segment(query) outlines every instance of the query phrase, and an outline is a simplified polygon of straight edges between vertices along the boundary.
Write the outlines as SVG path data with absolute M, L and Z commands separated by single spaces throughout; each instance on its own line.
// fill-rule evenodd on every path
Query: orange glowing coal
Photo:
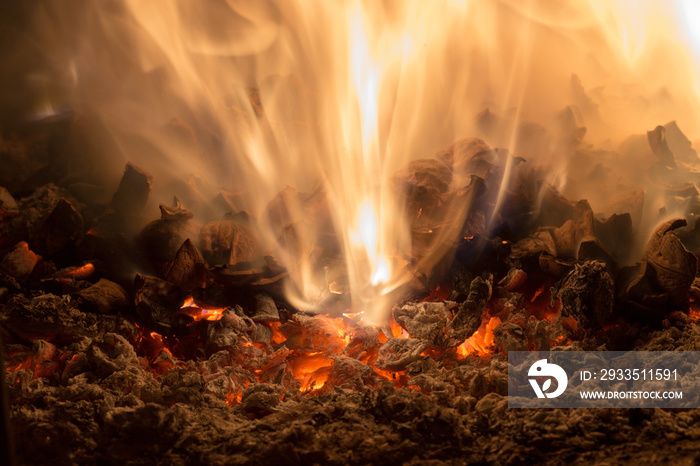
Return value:
M 186 299 L 181 308 L 181 312 L 192 317 L 194 321 L 207 320 L 212 321 L 219 320 L 222 316 L 226 308 L 201 308 L 194 302 L 194 298 L 190 297 Z

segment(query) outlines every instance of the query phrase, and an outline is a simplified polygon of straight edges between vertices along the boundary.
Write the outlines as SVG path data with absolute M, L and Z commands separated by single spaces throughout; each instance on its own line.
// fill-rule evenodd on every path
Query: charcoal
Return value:
M 202 255 L 189 238 L 182 243 L 165 275 L 167 281 L 178 286 L 185 292 L 190 292 L 202 286 L 207 281 L 208 273 L 204 259 Z
M 478 329 L 481 323 L 484 307 L 491 297 L 492 291 L 492 277 L 485 278 L 477 277 L 471 282 L 470 291 L 467 300 L 461 304 L 455 316 L 448 326 L 447 339 L 449 346 L 455 346 L 460 344 L 467 338 L 474 334 Z
M 209 264 L 216 265 L 225 264 L 234 265 L 255 260 L 261 256 L 260 246 L 251 228 L 247 225 L 231 220 L 224 220 L 207 223 L 202 229 L 200 235 L 201 252 Z
M 73 295 L 93 285 L 91 282 L 84 280 L 78 280 L 70 278 L 49 278 L 45 279 L 41 279 L 38 284 L 34 285 L 38 289 L 42 290 L 43 292 L 58 295 Z
M 560 259 L 552 255 L 542 251 L 538 258 L 538 262 L 539 270 L 555 277 L 562 278 L 574 267 L 575 263 L 574 261 Z
M 348 357 L 365 361 L 369 360 L 376 359 L 377 351 L 381 345 L 380 338 L 380 330 L 376 327 L 357 323 L 350 333 L 348 342 L 344 352 Z
M 79 206 L 79 203 L 71 196 L 69 192 L 52 184 L 49 184 L 36 189 L 30 196 L 22 198 L 18 201 L 19 207 L 19 215 L 10 217 L 8 221 L 0 224 L 2 235 L 0 235 L 0 249 L 11 246 L 19 241 L 28 239 L 39 233 L 41 227 L 60 201 L 64 200 L 75 206 Z
M 127 163 L 125 170 L 118 187 L 111 201 L 110 206 L 116 213 L 129 214 L 137 214 L 146 206 L 150 193 L 152 185 L 152 177 L 131 163 Z
M 615 261 L 602 246 L 599 240 L 593 237 L 584 237 L 579 244 L 576 259 L 579 261 L 590 261 L 595 260 L 604 262 L 607 266 L 609 270 L 613 270 L 617 267 Z
M 496 347 L 502 350 L 506 355 L 510 351 L 528 351 L 529 347 L 528 336 L 524 328 L 512 322 L 505 322 L 494 329 L 494 339 Z
M 246 205 L 250 205 L 250 193 L 246 191 L 236 191 L 220 190 L 218 195 L 213 200 L 211 203 L 222 215 L 228 213 L 242 211 Z
M 382 346 L 379 350 L 376 366 L 380 369 L 397 372 L 406 370 L 407 366 L 420 358 L 423 351 L 429 346 L 418 339 L 396 338 L 390 338 Z
M 279 321 L 280 319 L 279 312 L 273 299 L 268 295 L 264 293 L 257 293 L 254 295 L 255 307 L 254 313 L 250 316 L 254 322 L 273 321 Z
M 646 246 L 643 258 L 655 271 L 655 282 L 667 295 L 669 304 L 679 307 L 684 301 L 688 290 L 694 279 L 697 268 L 697 258 L 687 250 L 673 230 L 688 225 L 684 219 L 674 219 L 666 222 L 657 228 Z
M 483 140 L 472 137 L 459 140 L 447 148 L 437 153 L 436 157 L 452 169 L 454 173 L 467 174 L 475 174 L 484 178 L 488 177 L 490 171 L 480 170 L 482 161 L 491 159 L 493 156 L 491 148 Z
M 593 236 L 594 232 L 594 219 L 592 211 L 587 201 L 581 201 L 574 207 L 574 218 L 565 222 L 562 226 L 553 230 L 552 233 L 556 246 L 556 256 L 565 259 L 571 259 L 575 258 L 581 241 L 587 237 Z
M 452 182 L 452 171 L 441 161 L 429 159 L 418 159 L 410 162 L 394 174 L 391 181 L 395 191 L 405 202 L 408 207 L 411 218 L 416 218 L 419 212 L 427 214 L 442 204 Z
M 333 387 L 344 388 L 342 389 L 362 391 L 367 387 L 371 388 L 375 388 L 379 386 L 381 382 L 381 378 L 379 378 L 371 367 L 355 359 L 349 357 L 337 356 L 333 361 L 329 375 L 324 386 L 324 391 L 328 391 Z
M 637 189 L 620 193 L 611 197 L 607 202 L 604 212 L 613 212 L 611 218 L 617 215 L 630 215 L 630 222 L 634 225 L 639 225 L 642 218 L 644 207 L 646 194 L 643 189 Z M 605 243 L 616 238 L 613 234 L 611 238 L 607 238 L 608 231 L 598 231 L 600 225 L 596 223 L 596 233 Z
M 23 241 L 16 244 L 15 247 L 0 260 L 0 271 L 8 275 L 21 282 L 27 279 L 32 272 L 38 261 L 36 254 L 30 250 L 28 244 Z
M 670 150 L 679 161 L 690 164 L 697 164 L 700 160 L 695 149 L 692 148 L 692 143 L 682 132 L 675 121 L 671 121 L 663 126 L 665 131 L 665 138 L 667 145 Z
M 134 280 L 134 300 L 136 313 L 141 320 L 143 324 L 163 335 L 171 335 L 188 333 L 188 325 L 194 320 L 189 316 L 178 313 L 184 303 L 184 296 L 180 288 L 164 280 L 137 274 Z
M 85 232 L 85 227 L 83 219 L 81 215 L 69 201 L 61 199 L 43 224 L 42 228 L 34 237 L 33 243 L 40 254 L 52 257 L 62 254 L 71 254 L 82 240 Z
M 264 323 L 256 323 L 256 329 L 251 338 L 253 342 L 257 343 L 261 343 L 267 345 L 271 344 L 273 336 L 273 330 L 269 326 Z
M 86 311 L 93 312 L 100 314 L 115 314 L 128 308 L 128 301 L 127 294 L 123 287 L 106 279 L 100 279 L 97 283 L 76 293 L 76 296 L 80 298 L 82 302 L 79 306 Z
M 578 125 L 582 122 L 581 110 L 577 107 L 569 105 L 556 116 L 554 121 L 557 131 L 557 146 L 564 150 L 570 150 L 580 145 L 587 131 L 586 127 Z
M 246 412 L 262 415 L 272 413 L 277 411 L 283 396 L 283 390 L 281 386 L 276 384 L 255 384 L 244 390 L 241 402 L 241 408 Z
M 0 302 L 4 302 L 7 297 L 13 294 L 15 294 L 21 291 L 21 286 L 15 278 L 4 273 L 0 271 Z
M 624 259 L 631 246 L 634 242 L 634 235 L 632 217 L 628 212 L 623 214 L 613 214 L 603 222 L 597 218 L 594 219 L 594 233 L 595 237 L 599 242 L 601 248 L 615 259 L 619 260 Z
M 276 195 L 267 205 L 263 216 L 270 225 L 273 231 L 280 231 L 285 225 L 298 221 L 301 214 L 301 195 L 297 190 L 289 186 L 287 186 Z
M 555 257 L 557 256 L 557 251 L 552 229 L 545 229 L 543 228 L 513 245 L 511 255 L 511 259 L 520 260 L 546 253 Z
M 245 315 L 239 305 L 234 308 L 229 308 L 224 311 L 221 318 L 207 328 L 207 334 L 205 342 L 205 347 L 211 354 L 221 350 L 233 348 L 249 344 L 252 337 L 257 331 L 257 325 L 248 317 Z
M 116 372 L 126 370 L 131 367 L 135 367 L 139 365 L 136 353 L 133 347 L 123 336 L 112 333 L 107 333 L 102 336 L 93 340 L 87 350 L 88 361 L 93 367 L 94 373 L 99 377 L 106 377 Z
M 562 281 L 559 285 L 558 295 L 562 302 L 562 314 L 576 318 L 583 328 L 600 327 L 612 316 L 614 303 L 614 283 L 604 263 L 599 261 L 590 261 L 582 264 L 577 264 L 574 268 Z
M 200 229 L 198 225 L 192 221 L 192 213 L 184 209 L 176 197 L 173 206 L 167 206 L 160 203 L 161 218 L 151 222 L 142 229 L 137 239 L 139 246 L 146 255 L 155 261 L 171 261 L 185 240 L 197 241 Z
M 296 350 L 300 352 L 314 353 L 321 352 L 329 355 L 340 354 L 346 346 L 342 331 L 339 327 L 340 320 L 327 317 L 322 315 L 310 316 L 295 314 L 286 322 L 279 327 L 279 330 L 287 339 L 284 344 L 291 350 Z
M 456 261 L 452 265 L 450 271 L 450 276 L 452 284 L 451 292 L 448 300 L 460 303 L 466 299 L 468 295 L 471 282 L 473 278 L 472 274 L 467 267 Z
M 0 187 L 0 220 L 2 220 L 4 215 L 13 214 L 19 214 L 19 208 L 17 203 L 8 190 L 1 186 Z
M 450 345 L 445 339 L 445 334 L 449 319 L 452 315 L 458 304 L 451 302 L 441 302 L 437 303 L 429 302 L 424 302 L 420 303 L 409 303 L 400 308 L 393 309 L 393 316 L 395 321 L 408 332 L 411 337 L 419 339 L 432 347 L 439 348 L 449 347 Z
M 539 211 L 539 216 L 537 220 L 537 224 L 543 226 L 553 226 L 557 227 L 562 225 L 567 220 L 573 219 L 576 204 L 560 194 L 558 190 L 553 186 L 549 184 L 541 183 L 541 201 Z
M 92 263 L 87 263 L 80 266 L 72 266 L 64 268 L 59 270 L 54 274 L 52 278 L 60 279 L 61 278 L 70 278 L 78 280 L 86 280 L 90 278 L 95 271 L 95 267 Z
M 77 303 L 67 296 L 61 297 L 50 294 L 44 294 L 30 299 L 17 295 L 10 298 L 3 310 L 4 317 L 3 325 L 13 333 L 23 339 L 31 340 L 39 338 L 59 338 L 71 340 L 79 337 L 99 334 L 109 323 L 100 319 L 93 314 L 85 313 L 77 308 Z
M 515 268 L 510 268 L 507 274 L 504 278 L 499 281 L 498 285 L 501 286 L 510 292 L 517 290 L 520 287 L 527 281 L 527 273 L 521 269 Z
M 666 305 L 668 301 L 668 294 L 658 285 L 655 268 L 646 261 L 642 261 L 632 266 L 625 267 L 620 270 L 618 274 L 618 280 L 620 284 L 616 287 L 620 301 L 630 301 L 642 306 L 650 312 L 652 308 L 662 307 Z
M 673 153 L 667 143 L 665 134 L 666 130 L 664 127 L 659 125 L 653 130 L 647 132 L 647 136 L 650 147 L 661 165 L 666 168 L 676 168 L 676 159 Z
M 196 304 L 202 307 L 227 307 L 235 304 L 240 301 L 240 296 L 237 295 L 239 290 L 231 286 L 226 286 L 214 283 L 215 284 L 210 284 L 205 287 L 195 289 L 192 294 L 195 304 Z
M 132 282 L 137 264 L 141 265 L 141 261 L 131 236 L 118 229 L 109 229 L 100 227 L 100 231 L 94 228 L 88 231 L 82 244 L 77 252 L 79 257 L 90 260 L 94 264 L 96 271 L 104 277 L 121 284 Z

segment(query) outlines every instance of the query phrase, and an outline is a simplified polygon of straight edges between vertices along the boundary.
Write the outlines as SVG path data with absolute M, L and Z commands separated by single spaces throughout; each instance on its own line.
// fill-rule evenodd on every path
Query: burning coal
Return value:
M 6 59 L 22 99 L 2 94 L 0 200 L 0 323 L 8 354 L 5 372 L 23 456 L 35 458 L 30 436 L 36 406 L 49 420 L 75 400 L 104 398 L 99 422 L 118 432 L 115 442 L 128 444 L 133 432 L 166 416 L 235 417 L 235 426 L 304 418 L 322 430 L 346 421 L 341 412 L 363 409 L 385 413 L 403 437 L 413 404 L 429 416 L 425 437 L 452 455 L 467 438 L 463 417 L 473 416 L 473 432 L 486 429 L 478 416 L 500 416 L 508 351 L 696 348 L 700 293 L 696 277 L 700 240 L 697 138 L 698 37 L 686 23 L 692 2 L 488 2 L 237 1 L 152 3 L 125 1 L 44 2 L 34 10 L 12 9 L 26 41 L 16 41 Z M 308 440 L 299 462 L 343 462 L 318 448 L 313 432 L 294 433 Z M 76 453 L 79 462 L 95 453 L 98 443 L 88 443 Z M 49 449 L 59 448 L 56 433 L 42 424 Z M 438 439 L 429 435 L 440 424 L 453 430 Z M 309 408 L 310 399 L 327 401 L 332 408 Z M 268 462 L 276 453 L 249 453 L 252 457 Z M 460 439 L 445 447 L 442 437 Z M 382 427 L 368 427 L 380 439 Z

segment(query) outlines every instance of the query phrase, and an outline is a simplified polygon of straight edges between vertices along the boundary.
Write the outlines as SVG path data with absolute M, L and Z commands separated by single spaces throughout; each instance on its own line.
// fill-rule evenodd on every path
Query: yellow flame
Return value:
M 410 280 L 402 264 L 410 261 L 422 272 L 441 260 L 461 232 L 465 207 L 436 200 L 435 217 L 422 231 L 433 232 L 424 256 L 414 254 L 418 233 L 399 192 L 386 181 L 410 160 L 430 157 L 462 136 L 482 136 L 492 146 L 508 148 L 513 155 L 551 164 L 550 179 L 563 189 L 578 185 L 572 181 L 585 175 L 570 168 L 570 158 L 547 138 L 529 152 L 519 124 L 528 120 L 550 129 L 553 116 L 570 103 L 580 109 L 590 142 L 618 141 L 676 118 L 692 140 L 699 136 L 698 71 L 700 41 L 697 1 L 681 0 L 669 3 L 648 0 L 476 1 L 462 0 L 410 1 L 242 0 L 150 2 L 135 0 L 114 3 L 95 0 L 73 9 L 60 0 L 48 0 L 37 6 L 29 40 L 16 41 L 22 46 L 37 43 L 57 67 L 31 77 L 37 82 L 36 106 L 47 105 L 46 114 L 69 102 L 92 125 L 103 127 L 99 156 L 118 168 L 127 158 L 156 176 L 157 202 L 175 195 L 204 207 L 222 188 L 246 192 L 241 205 L 258 219 L 258 233 L 267 251 L 290 270 L 287 295 L 295 306 L 313 308 L 328 295 L 350 286 L 354 312 L 378 323 L 388 314 L 391 293 Z M 282 223 L 265 215 L 268 203 L 287 184 L 304 193 L 288 200 Z M 326 280 L 321 259 L 344 260 L 348 277 Z M 179 192 L 175 180 L 199 172 L 205 181 L 193 195 Z M 497 131 L 487 132 L 474 116 L 486 108 L 502 117 Z M 515 161 L 507 158 L 499 197 L 488 201 L 501 208 Z M 464 187 L 471 174 L 454 172 L 449 193 Z M 570 198 L 588 197 L 594 207 L 609 193 L 575 193 Z M 572 86 L 572 73 L 580 77 L 580 86 Z

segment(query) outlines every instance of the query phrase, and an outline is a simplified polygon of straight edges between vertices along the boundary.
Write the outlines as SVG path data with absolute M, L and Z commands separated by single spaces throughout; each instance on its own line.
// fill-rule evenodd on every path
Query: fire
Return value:
M 476 2 L 450 0 L 430 2 L 293 1 L 277 2 L 174 2 L 163 6 L 130 0 L 114 8 L 96 0 L 88 10 L 93 22 L 57 1 L 44 3 L 36 14 L 36 41 L 53 60 L 71 65 L 50 99 L 35 103 L 42 109 L 59 109 L 66 100 L 103 123 L 124 154 L 135 154 L 143 168 L 154 172 L 173 171 L 174 178 L 195 172 L 214 193 L 221 187 L 243 193 L 239 207 L 262 219 L 257 225 L 267 248 L 290 270 L 287 298 L 299 308 L 315 309 L 331 290 L 320 272 L 318 256 L 333 254 L 344 260 L 353 310 L 369 322 L 380 325 L 387 320 L 393 292 L 413 279 L 403 266 L 407 259 L 424 275 L 450 250 L 444 245 L 459 237 L 466 207 L 459 204 L 435 212 L 431 219 L 422 208 L 412 215 L 387 179 L 406 162 L 429 154 L 466 134 L 479 134 L 484 129 L 473 116 L 485 109 L 508 116 L 490 136 L 492 145 L 551 164 L 551 182 L 563 189 L 576 177 L 555 141 L 542 145 L 540 154 L 529 153 L 517 126 L 526 119 L 549 126 L 553 116 L 571 101 L 586 121 L 587 137 L 594 142 L 615 139 L 671 119 L 683 119 L 683 127 L 698 127 L 698 39 L 694 1 L 665 3 L 648 1 Z M 278 228 L 262 216 L 268 203 L 286 184 L 302 191 L 321 186 L 323 208 L 292 198 L 287 206 L 300 251 L 290 251 Z M 432 237 L 423 253 L 415 254 L 417 217 Z M 514 159 L 509 156 L 491 220 L 497 218 Z M 643 110 L 618 95 L 631 81 L 637 88 L 633 93 L 646 103 Z M 471 174 L 455 171 L 452 190 Z M 315 247 L 327 237 L 334 239 L 320 251 Z M 215 319 L 218 313 L 208 311 L 197 318 Z M 583 96 L 585 88 L 597 91 Z
M 491 347 L 494 342 L 494 337 L 493 330 L 501 324 L 501 319 L 498 317 L 486 317 L 477 331 L 461 345 L 458 348 L 458 354 L 463 357 L 469 354 L 475 354 L 481 356 L 485 356 L 492 353 Z
M 211 321 L 219 320 L 226 308 L 201 308 L 194 302 L 194 298 L 188 297 L 181 308 L 181 312 L 191 316 L 196 322 L 203 319 Z
M 671 119 L 683 120 L 683 127 L 700 128 L 698 90 L 700 37 L 694 20 L 698 7 L 691 0 L 680 0 L 670 5 L 650 1 L 474 2 L 464 1 L 404 2 L 316 1 L 247 2 L 241 1 L 159 3 L 128 0 L 117 6 L 94 1 L 87 16 L 75 14 L 60 1 L 42 3 L 36 19 L 37 40 L 58 63 L 72 63 L 47 102 L 38 102 L 42 115 L 66 102 L 105 125 L 118 150 L 136 158 L 145 169 L 163 174 L 161 187 L 194 172 L 203 179 L 200 198 L 188 191 L 193 204 L 205 204 L 223 189 L 236 192 L 235 210 L 247 210 L 265 251 L 253 263 L 272 257 L 290 277 L 283 284 L 286 300 L 299 310 L 326 311 L 325 300 L 349 297 L 335 319 L 322 317 L 307 325 L 304 321 L 251 323 L 248 329 L 232 329 L 230 358 L 256 359 L 255 377 L 262 382 L 277 376 L 268 373 L 284 367 L 305 392 L 323 388 L 337 359 L 352 349 L 351 328 L 360 322 L 388 330 L 375 334 L 377 343 L 412 336 L 388 316 L 398 294 L 415 280 L 432 290 L 426 299 L 446 300 L 452 290 L 443 285 L 430 288 L 433 269 L 453 252 L 457 239 L 479 239 L 464 227 L 470 205 L 461 197 L 478 171 L 456 160 L 430 159 L 433 193 L 415 192 L 390 177 L 409 163 L 428 157 L 464 135 L 476 134 L 488 139 L 502 162 L 501 184 L 490 195 L 482 233 L 487 235 L 500 218 L 519 156 L 548 166 L 548 181 L 574 197 L 589 182 L 573 168 L 574 154 L 555 118 L 567 104 L 572 119 L 584 119 L 587 142 L 609 143 Z M 485 312 L 477 331 L 456 347 L 424 350 L 420 357 L 490 355 L 495 342 L 494 331 L 506 317 Z M 177 364 L 173 342 L 143 328 L 139 343 L 148 368 L 162 375 Z M 561 302 L 551 302 L 548 285 L 526 292 L 529 317 L 551 321 L 560 318 Z M 8 366 L 8 371 L 31 370 L 37 378 L 57 369 L 49 363 L 56 355 L 40 353 Z M 178 312 L 191 316 L 199 324 L 220 320 L 226 308 L 203 308 L 190 296 Z M 533 147 L 523 126 L 548 128 L 553 135 Z M 85 280 L 96 271 L 91 263 L 65 272 L 66 277 Z M 372 366 L 375 374 L 402 384 L 406 371 L 391 372 Z M 225 401 L 230 404 L 241 402 L 243 390 L 232 385 Z M 252 343 L 248 338 L 253 331 L 272 333 L 268 343 Z M 590 202 L 604 212 L 607 193 L 592 193 Z M 369 365 L 376 363 L 376 347 L 358 350 Z M 650 201 L 643 218 L 656 218 L 658 207 Z M 566 345 L 569 337 L 559 334 L 552 343 Z M 689 316 L 700 316 L 694 303 Z M 636 166 L 624 168 L 634 178 Z M 499 121 L 484 123 L 484 114 Z M 426 202 L 411 205 L 414 196 Z

